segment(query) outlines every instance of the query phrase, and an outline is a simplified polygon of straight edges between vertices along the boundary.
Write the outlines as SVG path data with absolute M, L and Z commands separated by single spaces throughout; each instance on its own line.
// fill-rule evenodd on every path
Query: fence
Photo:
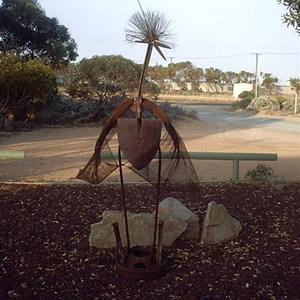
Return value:
M 232 175 L 231 179 L 234 181 L 239 181 L 239 165 L 240 161 L 275 161 L 278 159 L 277 154 L 273 153 L 239 153 L 233 152 L 235 153 L 225 152 L 189 152 L 189 155 L 192 160 L 232 160 Z M 0 159 L 25 159 L 25 151 L 20 151 L 0 150 Z M 101 159 L 107 159 L 111 157 L 109 152 L 101 152 Z M 162 152 L 162 158 L 170 157 L 170 153 Z M 112 152 L 113 156 L 117 159 L 118 155 L 118 152 Z M 147 170 L 144 171 L 147 172 Z

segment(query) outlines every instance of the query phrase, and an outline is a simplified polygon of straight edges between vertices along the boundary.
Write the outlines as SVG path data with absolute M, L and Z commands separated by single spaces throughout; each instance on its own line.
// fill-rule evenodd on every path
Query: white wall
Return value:
M 239 94 L 243 92 L 244 91 L 252 91 L 253 89 L 253 85 L 248 83 L 236 83 L 235 85 L 234 83 L 233 92 L 233 96 L 236 100 L 238 98 Z

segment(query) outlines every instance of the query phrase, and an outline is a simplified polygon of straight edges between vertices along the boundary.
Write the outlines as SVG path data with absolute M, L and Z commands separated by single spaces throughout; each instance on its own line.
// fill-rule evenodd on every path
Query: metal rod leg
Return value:
M 152 256 L 154 259 L 155 253 L 155 249 L 157 232 L 158 222 L 158 210 L 160 195 L 160 190 L 161 172 L 161 150 L 159 147 L 158 152 L 159 156 L 158 171 L 157 190 L 156 200 L 155 215 L 153 240 L 152 249 Z
M 111 225 L 113 225 L 114 232 L 116 240 L 117 247 L 119 258 L 118 256 L 120 263 L 122 263 L 123 264 L 125 259 L 124 252 L 123 248 L 120 234 L 119 229 L 118 223 L 116 222 L 115 222 Z
M 158 235 L 157 252 L 157 256 L 156 254 L 157 259 L 157 263 L 160 264 L 162 263 L 162 249 L 163 233 L 163 226 L 164 222 L 163 221 L 159 221 L 158 230 Z
M 122 168 L 121 151 L 120 147 L 119 146 L 118 151 L 119 167 L 120 179 L 121 185 L 122 199 L 122 203 L 124 215 L 125 224 L 126 236 L 128 252 L 130 249 L 130 244 L 129 233 L 128 222 L 126 204 L 126 200 L 124 183 L 123 176 Z

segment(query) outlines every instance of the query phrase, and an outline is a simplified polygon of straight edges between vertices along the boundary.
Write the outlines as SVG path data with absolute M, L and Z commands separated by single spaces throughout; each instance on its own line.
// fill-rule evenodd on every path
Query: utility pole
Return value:
M 169 89 L 170 93 L 172 89 L 172 83 L 173 81 L 171 77 L 170 79 L 169 85 Z M 169 57 L 170 59 L 170 65 L 174 64 L 173 63 L 173 58 L 176 58 L 174 57 Z
M 298 98 L 297 99 L 298 93 L 297 94 L 297 89 L 295 86 L 295 106 L 294 111 L 295 115 L 297 112 Z
M 259 53 L 253 53 L 251 54 L 256 56 L 256 66 L 255 70 L 256 68 L 255 73 L 255 100 L 258 96 L 258 55 L 262 55 Z

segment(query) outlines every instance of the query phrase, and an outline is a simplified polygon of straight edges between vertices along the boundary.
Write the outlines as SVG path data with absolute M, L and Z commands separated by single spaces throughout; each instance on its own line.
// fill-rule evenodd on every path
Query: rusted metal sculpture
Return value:
M 170 48 L 167 44 L 161 41 L 162 37 L 168 38 L 167 28 L 169 24 L 161 14 L 148 11 L 144 12 L 141 7 L 141 13 L 137 12 L 130 19 L 131 30 L 128 30 L 127 39 L 140 43 L 147 43 L 147 49 L 144 64 L 140 77 L 137 97 L 133 99 L 125 99 L 115 110 L 105 125 L 96 143 L 94 153 L 88 163 L 79 173 L 77 178 L 96 184 L 102 181 L 115 170 L 119 167 L 123 211 L 126 231 L 126 249 L 122 244 L 118 224 L 113 224 L 118 251 L 117 271 L 128 279 L 153 279 L 161 276 L 164 272 L 168 261 L 163 255 L 161 247 L 163 228 L 163 223 L 158 224 L 158 206 L 160 198 L 161 182 L 197 181 L 197 176 L 182 140 L 165 113 L 157 104 L 143 97 L 143 88 L 153 47 L 165 58 L 160 48 Z M 125 165 L 148 181 L 156 186 L 156 197 L 152 247 L 137 246 L 131 247 L 128 225 L 125 190 L 122 167 Z M 115 159 L 109 142 L 116 132 L 119 144 L 118 149 L 118 162 Z M 109 159 L 103 160 L 101 154 L 109 152 Z M 134 111 L 134 118 L 123 117 L 130 112 Z M 146 110 L 150 118 L 142 117 Z M 122 155 L 126 158 L 128 162 L 122 163 Z M 148 171 L 146 176 L 144 171 L 146 167 Z M 158 159 L 153 158 L 158 155 Z M 164 151 L 164 157 L 161 156 Z

